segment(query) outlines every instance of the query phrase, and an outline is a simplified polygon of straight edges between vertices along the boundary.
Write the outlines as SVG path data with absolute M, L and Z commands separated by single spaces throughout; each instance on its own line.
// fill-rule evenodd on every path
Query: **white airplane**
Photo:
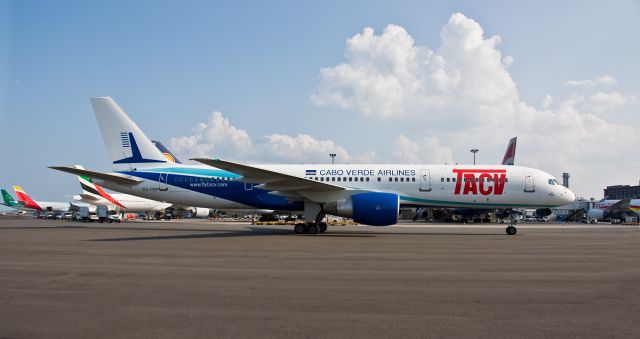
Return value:
M 397 224 L 400 206 L 431 207 L 505 208 L 543 208 L 560 206 L 576 200 L 574 193 L 559 184 L 553 176 L 538 169 L 516 166 L 492 165 L 423 165 L 405 164 L 393 165 L 371 164 L 337 165 L 316 164 L 296 165 L 248 165 L 215 159 L 193 159 L 209 166 L 170 163 L 119 106 L 110 97 L 98 97 L 91 100 L 115 172 L 107 173 L 60 166 L 50 168 L 78 175 L 86 176 L 103 186 L 118 191 L 177 204 L 218 208 L 222 204 L 232 208 L 261 208 L 277 210 L 304 211 L 305 224 L 295 225 L 295 233 L 314 233 L 326 231 L 326 224 L 321 222 L 326 214 L 348 217 L 361 224 L 380 226 Z M 505 231 L 511 235 L 517 232 L 515 226 L 509 225 Z
M 601 220 L 611 218 L 620 217 L 620 218 L 626 214 L 635 213 L 636 215 L 640 215 L 640 199 L 607 199 L 592 203 L 594 205 L 586 211 L 586 215 L 588 222 L 595 222 Z
M 33 199 L 19 186 L 12 186 L 15 192 L 18 199 L 18 203 L 25 208 L 36 211 L 64 212 L 69 211 L 71 204 L 68 202 L 57 202 L 37 201 Z
M 2 205 L 15 209 L 20 212 L 24 213 L 25 212 L 30 212 L 34 210 L 27 208 L 25 208 L 23 204 L 21 204 L 15 200 L 14 199 L 5 189 L 1 189 L 1 192 L 3 197 L 3 201 Z
M 91 178 L 79 176 L 78 177 L 83 193 L 73 196 L 74 200 L 83 202 L 94 205 L 104 205 L 108 206 L 110 210 L 120 210 L 130 212 L 152 212 L 163 211 L 173 205 L 172 204 L 148 199 L 127 194 L 115 193 L 109 194 L 100 185 L 92 183 Z M 75 168 L 84 169 L 81 165 L 76 165 Z
M 192 218 L 208 218 L 210 213 L 210 208 L 188 207 L 177 206 L 173 204 L 144 198 L 133 195 L 120 193 L 107 193 L 99 184 L 93 183 L 90 177 L 77 176 L 84 193 L 72 196 L 74 200 L 83 202 L 94 205 L 104 205 L 108 206 L 110 210 L 117 210 L 129 212 L 159 212 L 169 209 L 176 213 L 189 212 Z M 75 165 L 75 168 L 84 169 L 81 165 Z

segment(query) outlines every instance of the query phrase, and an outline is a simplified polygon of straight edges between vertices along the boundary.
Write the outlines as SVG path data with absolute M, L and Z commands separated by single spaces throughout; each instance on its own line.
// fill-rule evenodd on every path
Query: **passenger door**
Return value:
M 159 190 L 162 191 L 167 191 L 168 189 L 168 173 L 160 173 L 159 180 Z
M 429 169 L 421 169 L 420 172 L 419 186 L 419 190 L 423 192 L 427 192 L 432 190 L 431 184 L 430 171 Z
M 524 175 L 524 180 L 525 184 L 524 188 L 524 192 L 535 192 L 535 182 L 534 178 L 532 174 L 528 172 L 525 172 Z

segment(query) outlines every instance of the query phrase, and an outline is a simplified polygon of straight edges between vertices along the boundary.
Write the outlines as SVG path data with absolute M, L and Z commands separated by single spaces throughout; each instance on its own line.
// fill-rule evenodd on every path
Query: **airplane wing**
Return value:
M 58 166 L 52 166 L 48 168 L 76 175 L 79 175 L 101 180 L 114 182 L 119 184 L 128 185 L 135 185 L 143 181 L 136 179 L 132 177 L 113 173 L 105 173 L 87 170 L 85 169 L 79 169 L 74 167 Z
M 242 164 L 216 159 L 198 158 L 190 159 L 210 166 L 229 171 L 244 176 L 243 181 L 252 182 L 257 182 L 264 183 L 258 187 L 265 189 L 282 192 L 291 191 L 313 191 L 318 192 L 341 191 L 347 188 L 323 182 L 319 182 L 295 176 Z
M 98 201 L 101 200 L 91 195 L 87 194 L 79 194 L 80 198 L 84 201 Z
M 622 199 L 609 207 L 609 211 L 612 213 L 628 211 L 630 207 L 630 203 L 631 199 L 627 198 L 626 199 Z

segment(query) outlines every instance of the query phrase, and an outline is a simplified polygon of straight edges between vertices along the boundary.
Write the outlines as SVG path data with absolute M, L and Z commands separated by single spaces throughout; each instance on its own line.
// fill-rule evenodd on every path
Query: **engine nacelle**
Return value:
M 387 226 L 396 224 L 398 220 L 399 210 L 399 195 L 392 193 L 372 192 L 354 194 L 349 198 L 336 202 L 325 204 L 325 209 L 328 213 L 344 217 L 350 217 L 356 222 L 363 224 L 374 226 Z
M 194 218 L 208 218 L 210 214 L 210 209 L 208 208 L 195 207 L 191 209 L 191 217 Z
M 535 211 L 535 215 L 538 217 L 545 217 L 551 215 L 552 212 L 550 208 L 540 208 Z
M 591 209 L 589 209 L 586 214 L 587 218 L 593 220 L 601 220 L 605 218 L 605 211 L 601 209 L 593 208 Z

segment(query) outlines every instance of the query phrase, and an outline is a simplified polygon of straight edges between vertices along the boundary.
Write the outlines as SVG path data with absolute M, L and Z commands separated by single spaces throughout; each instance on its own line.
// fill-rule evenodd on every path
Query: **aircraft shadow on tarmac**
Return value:
M 343 230 L 337 229 L 334 231 L 330 228 L 327 233 L 312 235 L 300 235 L 294 234 L 292 230 L 287 228 L 246 227 L 236 230 L 191 229 L 185 228 L 153 228 L 131 227 L 80 226 L 73 225 L 61 225 L 53 226 L 2 227 L 1 229 L 85 229 L 108 230 L 139 231 L 174 232 L 198 232 L 200 233 L 186 234 L 160 235 L 93 239 L 86 240 L 88 241 L 107 242 L 120 241 L 170 240 L 189 239 L 218 238 L 248 237 L 257 236 L 289 236 L 302 237 L 309 236 L 313 237 L 346 238 L 369 238 L 387 235 L 400 236 L 427 236 L 431 237 L 436 236 L 488 236 L 505 235 L 498 233 L 473 233 L 463 232 L 459 233 L 439 232 L 395 232 L 386 230 L 382 232 L 378 232 L 365 230 L 359 231 Z
M 252 227 L 247 227 L 241 230 L 200 230 L 172 229 L 152 229 L 146 228 L 142 229 L 138 228 L 137 230 L 154 231 L 189 231 L 206 232 L 208 233 L 190 234 L 166 235 L 140 236 L 130 237 L 107 238 L 101 239 L 92 239 L 88 241 L 108 242 L 119 241 L 135 241 L 158 240 L 198 239 L 207 238 L 226 238 L 241 237 L 264 236 L 301 236 L 295 234 L 289 229 L 264 228 Z M 358 232 L 341 232 L 337 233 L 329 233 L 313 235 L 317 237 L 348 237 L 352 238 L 369 237 L 374 237 L 377 235 Z M 116 228 L 126 230 L 133 230 L 130 228 Z M 113 228 L 107 228 L 112 230 Z

